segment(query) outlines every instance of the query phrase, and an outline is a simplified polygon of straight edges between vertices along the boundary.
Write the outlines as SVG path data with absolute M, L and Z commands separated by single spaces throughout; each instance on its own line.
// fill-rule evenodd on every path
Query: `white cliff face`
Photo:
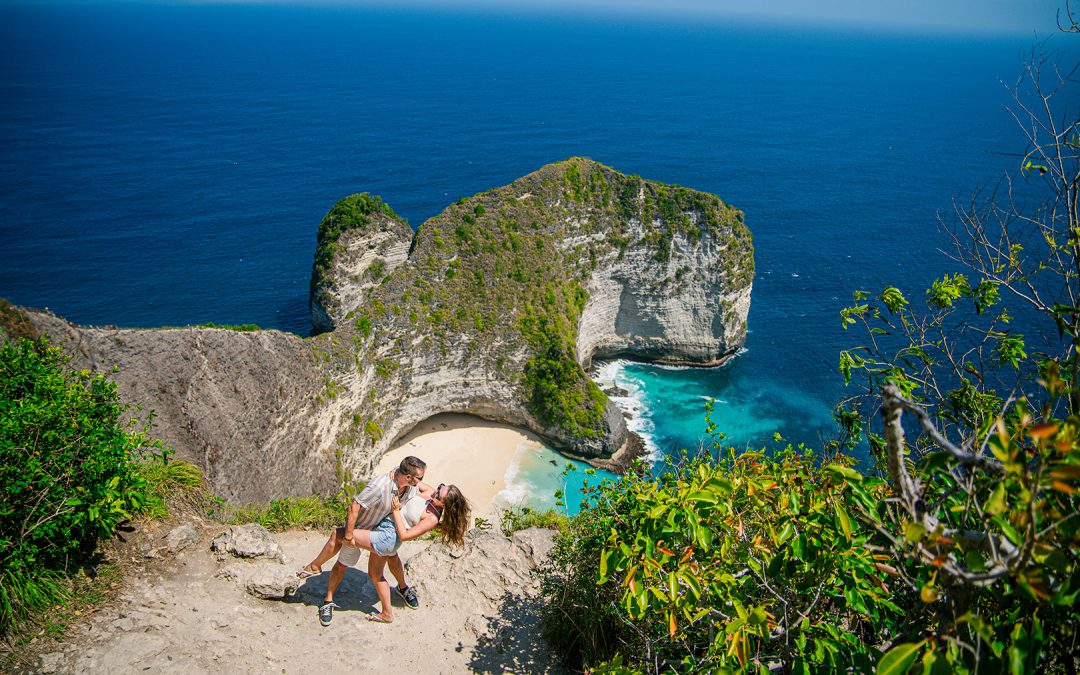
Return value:
M 157 431 L 184 457 L 205 469 L 217 494 L 241 503 L 336 489 L 341 470 L 363 479 L 393 442 L 433 415 L 454 411 L 527 428 L 564 451 L 603 467 L 634 445 L 621 413 L 589 380 L 583 369 L 595 358 L 615 356 L 671 363 L 714 365 L 732 356 L 745 340 L 753 270 L 753 248 L 741 214 L 712 195 L 644 181 L 579 157 L 545 167 L 507 186 L 463 199 L 413 232 L 377 198 L 356 194 L 339 202 L 322 222 L 312 280 L 312 322 L 327 333 L 305 339 L 275 331 L 244 333 L 213 329 L 117 330 L 77 328 L 49 315 L 33 315 L 33 321 L 74 353 L 76 366 L 111 372 L 126 400 L 156 411 Z
M 731 356 L 745 340 L 751 283 L 733 288 L 728 279 L 731 272 L 715 264 L 716 244 L 711 238 L 695 239 L 680 235 L 675 237 L 672 254 L 668 260 L 660 263 L 648 248 L 631 249 L 620 255 L 612 254 L 589 279 L 589 300 L 582 314 L 577 339 L 579 361 L 587 368 L 593 358 L 625 356 L 642 360 L 676 364 L 717 365 Z M 641 236 L 639 225 L 630 229 L 637 238 Z
M 338 252 L 335 256 L 330 276 L 333 281 L 322 288 L 320 292 L 314 295 L 311 304 L 314 328 L 321 332 L 330 331 L 354 314 L 367 290 L 375 286 L 406 260 L 412 232 L 406 226 L 407 233 L 402 232 L 395 221 L 387 219 L 382 228 L 369 235 L 354 231 L 345 232 L 338 241 Z

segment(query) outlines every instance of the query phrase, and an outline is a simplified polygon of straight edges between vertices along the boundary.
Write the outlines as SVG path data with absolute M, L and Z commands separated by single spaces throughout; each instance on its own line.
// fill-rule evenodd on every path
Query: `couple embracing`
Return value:
M 382 608 L 381 612 L 367 614 L 367 620 L 388 623 L 393 621 L 389 584 L 384 575 L 387 565 L 398 583 L 396 591 L 410 608 L 418 608 L 419 602 L 416 593 L 406 582 L 403 565 L 397 552 L 402 542 L 411 540 L 437 528 L 444 542 L 460 547 L 469 523 L 470 505 L 456 486 L 443 484 L 433 487 L 424 482 L 426 463 L 411 455 L 402 460 L 398 467 L 373 478 L 348 507 L 345 526 L 334 529 L 316 558 L 296 574 L 302 579 L 320 574 L 324 563 L 340 551 L 329 578 L 324 602 L 319 609 L 319 621 L 324 627 L 331 623 L 334 609 L 339 608 L 333 601 L 334 592 L 343 579 L 346 568 L 356 565 L 363 549 L 369 551 L 368 574 L 375 588 Z

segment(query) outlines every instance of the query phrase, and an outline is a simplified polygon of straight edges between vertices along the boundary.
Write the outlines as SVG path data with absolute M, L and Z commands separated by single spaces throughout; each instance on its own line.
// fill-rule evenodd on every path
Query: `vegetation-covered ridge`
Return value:
M 581 318 L 592 301 L 591 290 L 601 276 L 628 289 L 623 295 L 676 298 L 707 285 L 726 297 L 748 290 L 754 274 L 752 241 L 742 213 L 711 194 L 641 179 L 579 156 L 544 167 L 505 186 L 463 198 L 421 225 L 412 239 L 407 259 L 346 305 L 352 309 L 338 317 L 325 359 L 340 366 L 327 388 L 328 399 L 337 397 L 352 372 L 371 373 L 374 393 L 345 415 L 353 420 L 342 443 L 376 443 L 391 420 L 393 406 L 383 404 L 413 387 L 422 393 L 435 376 L 416 381 L 416 364 L 457 364 L 484 379 L 508 381 L 536 424 L 529 425 L 559 445 L 588 456 L 611 453 L 619 448 L 601 447 L 622 422 L 618 414 L 605 416 L 606 398 L 583 371 L 596 349 L 585 334 Z M 702 362 L 712 362 L 734 352 L 745 337 L 745 312 L 738 314 L 731 299 L 718 310 L 729 334 Z M 317 258 L 313 276 L 334 283 L 333 263 Z M 363 196 L 352 196 L 337 204 L 324 221 L 342 222 L 337 215 Z M 667 340 L 661 318 L 652 320 L 655 339 Z M 663 361 L 663 344 L 639 356 Z M 633 336 L 626 333 L 624 353 L 634 356 Z M 712 315 L 705 330 L 713 340 Z M 385 206 L 376 198 L 364 198 L 365 202 Z

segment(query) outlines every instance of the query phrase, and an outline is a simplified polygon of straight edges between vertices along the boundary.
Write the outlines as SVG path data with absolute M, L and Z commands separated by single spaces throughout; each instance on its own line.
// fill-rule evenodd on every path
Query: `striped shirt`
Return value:
M 395 472 L 391 469 L 389 473 L 378 475 L 371 480 L 354 500 L 362 507 L 357 518 L 355 529 L 361 529 L 372 530 L 385 518 L 390 514 L 392 506 L 391 499 L 397 491 L 396 481 L 390 476 Z M 400 500 L 403 505 L 418 494 L 418 487 L 409 485 Z

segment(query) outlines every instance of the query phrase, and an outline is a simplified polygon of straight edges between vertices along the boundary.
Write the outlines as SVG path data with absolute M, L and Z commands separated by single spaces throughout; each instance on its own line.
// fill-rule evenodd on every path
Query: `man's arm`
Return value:
M 345 526 L 344 538 L 347 543 L 354 546 L 353 535 L 358 518 L 363 506 L 354 500 L 351 501 L 347 510 L 347 514 Z

